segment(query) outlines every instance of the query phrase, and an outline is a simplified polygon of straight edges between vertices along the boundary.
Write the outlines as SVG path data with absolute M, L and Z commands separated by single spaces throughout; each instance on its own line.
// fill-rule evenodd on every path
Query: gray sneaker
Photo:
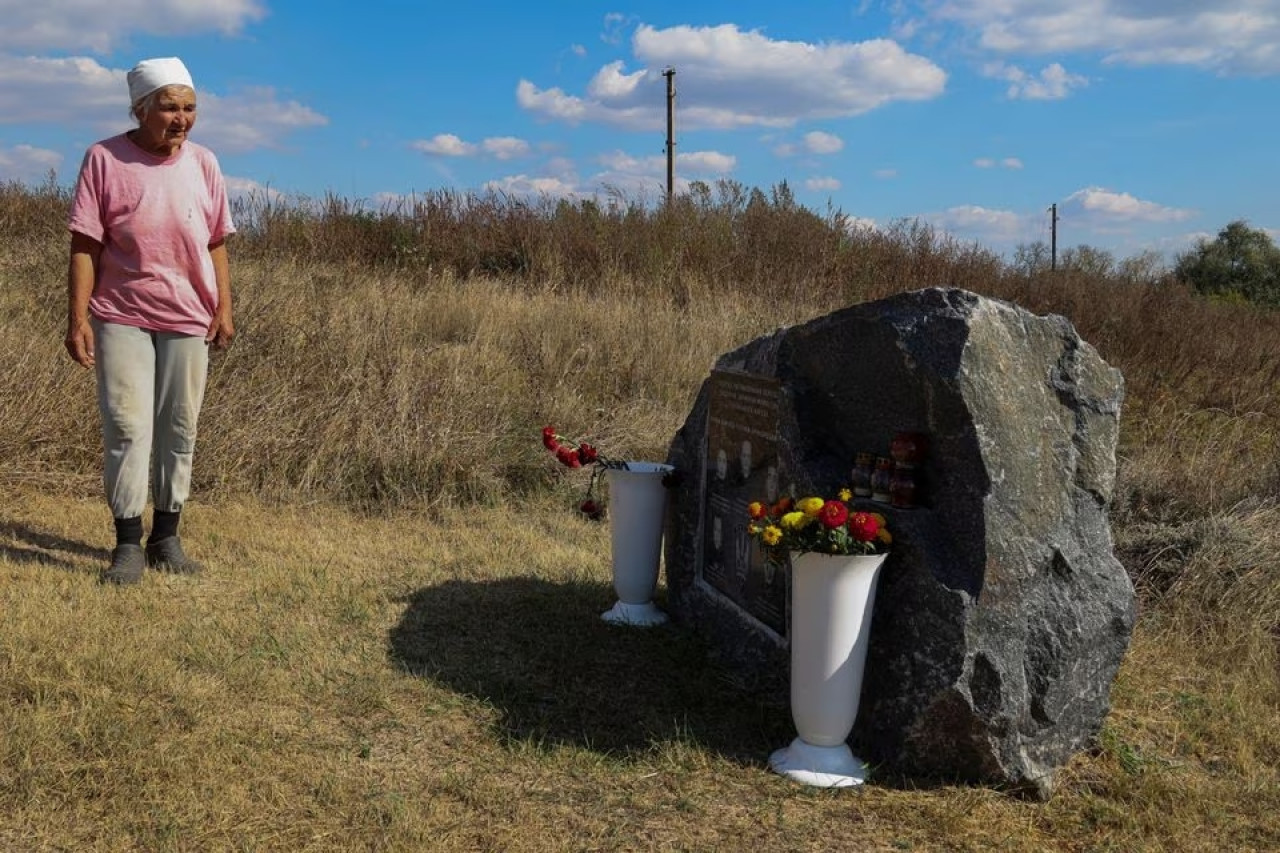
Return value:
M 201 564 L 187 556 L 183 550 L 178 535 L 155 542 L 148 542 L 145 551 L 147 564 L 155 570 L 169 573 L 191 575 L 199 574 L 204 568 Z
M 102 583 L 111 583 L 119 585 L 132 585 L 140 583 L 146 564 L 146 560 L 142 546 L 134 544 L 120 544 L 113 549 L 111 563 L 109 567 L 102 572 L 100 579 Z

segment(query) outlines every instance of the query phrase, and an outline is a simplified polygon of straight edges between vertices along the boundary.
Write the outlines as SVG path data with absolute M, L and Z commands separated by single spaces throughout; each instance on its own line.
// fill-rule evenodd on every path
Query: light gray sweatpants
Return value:
M 147 500 L 149 482 L 155 509 L 172 512 L 180 511 L 189 494 L 198 417 L 204 393 L 208 368 L 208 346 L 203 337 L 151 331 L 130 326 L 92 321 L 95 337 L 95 354 L 98 398 L 105 452 L 104 483 L 107 500 L 115 519 L 142 516 Z

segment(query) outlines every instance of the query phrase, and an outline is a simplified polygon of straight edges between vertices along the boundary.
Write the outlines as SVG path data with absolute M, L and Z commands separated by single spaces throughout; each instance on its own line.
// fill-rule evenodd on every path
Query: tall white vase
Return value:
M 857 717 L 879 570 L 887 555 L 845 556 L 810 553 L 792 553 L 792 603 L 790 653 L 791 710 L 798 736 L 790 745 L 771 754 L 770 765 L 776 772 L 802 783 L 822 787 L 843 787 L 861 784 L 867 777 L 867 765 L 853 754 L 845 742 Z
M 658 578 L 667 495 L 662 478 L 673 470 L 670 465 L 648 462 L 627 462 L 627 469 L 609 469 L 607 475 L 609 492 L 613 582 L 619 601 L 601 617 L 613 623 L 641 626 L 657 625 L 667 621 L 667 616 L 652 601 Z

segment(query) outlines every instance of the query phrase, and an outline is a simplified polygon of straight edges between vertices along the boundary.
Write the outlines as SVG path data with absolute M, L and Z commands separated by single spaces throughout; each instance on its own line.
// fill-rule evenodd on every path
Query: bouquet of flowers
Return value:
M 562 464 L 570 468 L 590 467 L 592 471 L 585 496 L 579 505 L 579 511 L 589 519 L 597 521 L 602 520 L 605 514 L 605 507 L 603 499 L 597 497 L 596 490 L 597 481 L 601 472 L 610 469 L 627 469 L 626 462 L 609 458 L 589 443 L 574 441 L 556 433 L 555 428 L 549 425 L 542 429 L 542 439 L 544 447 L 555 455 Z
M 771 560 L 780 561 L 789 552 L 815 552 L 838 555 L 869 555 L 885 553 L 893 541 L 884 517 L 877 513 L 850 510 L 848 503 L 852 496 L 848 489 L 842 489 L 836 499 L 827 500 L 820 497 L 806 497 L 796 501 L 787 496 L 772 504 L 756 501 L 748 505 L 748 533 L 759 542 Z

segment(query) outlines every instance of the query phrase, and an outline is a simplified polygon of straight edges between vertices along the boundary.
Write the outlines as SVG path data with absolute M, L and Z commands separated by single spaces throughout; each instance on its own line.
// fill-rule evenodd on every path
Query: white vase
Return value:
M 798 736 L 790 745 L 771 754 L 770 765 L 776 772 L 805 784 L 822 787 L 843 787 L 861 784 L 868 777 L 866 764 L 853 755 L 846 742 L 857 716 L 879 570 L 887 555 L 847 556 L 795 552 L 791 555 L 792 599 L 790 646 L 791 709 Z
M 619 601 L 601 617 L 613 623 L 640 626 L 658 625 L 667 621 L 667 616 L 652 601 L 658 579 L 667 495 L 662 478 L 673 470 L 671 465 L 648 462 L 627 462 L 627 469 L 608 469 L 607 476 L 609 493 L 613 583 Z

